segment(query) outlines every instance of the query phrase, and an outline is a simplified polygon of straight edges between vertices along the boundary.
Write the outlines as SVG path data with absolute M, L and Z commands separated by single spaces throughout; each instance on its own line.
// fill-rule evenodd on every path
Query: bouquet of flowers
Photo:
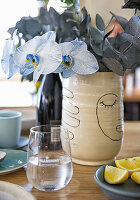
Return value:
M 140 18 L 137 14 L 137 9 L 140 9 L 140 5 L 138 1 L 130 0 L 125 2 L 124 8 L 135 8 L 135 13 L 129 21 L 111 12 L 111 20 L 106 26 L 102 18 L 98 13 L 96 16 L 96 27 L 92 26 L 90 16 L 86 10 L 86 8 L 82 8 L 81 13 L 79 11 L 79 0 L 72 0 L 66 1 L 56 0 L 49 0 L 48 9 L 42 8 L 38 17 L 34 18 L 28 17 L 24 17 L 16 23 L 16 26 L 9 29 L 8 32 L 12 34 L 12 38 L 6 40 L 1 61 L 2 68 L 5 73 L 8 74 L 8 78 L 10 78 L 19 71 L 21 75 L 25 76 L 33 73 L 33 79 L 36 83 L 41 74 L 58 73 L 62 73 L 63 78 L 67 78 L 76 73 L 85 75 L 94 73 L 98 71 L 101 72 L 107 72 L 112 71 L 117 74 L 123 76 L 126 69 L 130 69 L 140 64 Z M 111 33 L 115 30 L 115 25 L 108 31 L 107 31 L 114 17 L 123 29 L 122 33 L 118 33 L 113 37 L 111 37 Z M 15 43 L 16 36 L 18 36 L 19 41 L 18 48 Z M 25 44 L 20 43 L 24 38 Z M 56 5 L 53 9 L 52 5 Z M 58 12 L 60 10 L 60 15 Z

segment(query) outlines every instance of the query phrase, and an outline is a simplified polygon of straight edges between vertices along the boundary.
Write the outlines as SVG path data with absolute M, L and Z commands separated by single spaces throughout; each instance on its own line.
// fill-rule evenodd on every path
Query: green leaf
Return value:
M 115 16 L 115 18 L 119 23 L 122 27 L 124 30 L 128 22 L 128 20 L 122 17 L 118 16 L 111 12 L 109 13 L 111 13 L 114 18 Z
M 68 5 L 73 4 L 73 1 L 71 0 L 65 0 L 65 3 Z M 60 1 L 64 2 L 62 0 Z
M 112 71 L 108 69 L 102 62 L 102 60 L 99 64 L 99 68 L 98 72 L 110 72 Z
M 81 11 L 82 15 L 82 22 L 87 16 L 87 11 L 85 7 L 83 7 Z
M 133 36 L 127 33 L 122 33 L 120 37 L 122 38 L 120 39 L 124 42 L 127 41 L 131 43 L 133 42 Z
M 107 38 L 111 45 L 114 45 L 116 40 L 116 37 L 112 37 L 114 38 Z
M 102 43 L 104 38 L 103 37 L 103 36 L 99 30 L 94 28 L 92 25 L 89 29 L 90 33 L 91 36 L 95 43 L 95 44 L 99 44 Z
M 135 46 L 137 50 L 140 50 L 140 38 L 138 38 L 134 37 L 133 42 L 134 47 Z
M 105 28 L 105 24 L 102 18 L 99 14 L 96 14 L 96 25 L 99 30 L 103 31 Z
M 90 42 L 91 47 L 96 54 L 100 56 L 103 56 L 103 51 L 100 47 L 100 45 L 96 45 L 92 39 Z
M 81 36 L 86 34 L 88 30 L 88 27 L 91 21 L 90 15 L 87 15 L 85 19 L 81 22 L 79 27 L 80 33 Z
M 122 64 L 118 61 L 116 59 L 103 57 L 102 60 L 102 61 L 106 66 L 107 67 L 112 71 L 117 74 L 121 76 L 125 75 L 124 74 L 124 70 Z

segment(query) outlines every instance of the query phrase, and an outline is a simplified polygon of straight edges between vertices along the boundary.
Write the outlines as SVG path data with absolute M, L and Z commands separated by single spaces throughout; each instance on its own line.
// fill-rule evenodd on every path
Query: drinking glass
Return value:
M 30 129 L 30 133 L 27 158 L 27 177 L 30 183 L 36 188 L 40 190 L 47 191 L 53 191 L 58 190 L 65 187 L 70 181 L 72 177 L 73 173 L 72 161 L 71 156 L 70 144 L 68 132 L 64 127 L 59 125 L 54 125 L 53 123 L 49 125 L 43 125 L 34 127 Z

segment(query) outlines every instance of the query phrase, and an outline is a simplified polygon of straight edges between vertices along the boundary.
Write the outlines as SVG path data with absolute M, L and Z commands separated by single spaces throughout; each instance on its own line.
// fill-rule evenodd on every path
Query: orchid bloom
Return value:
M 27 75 L 33 72 L 34 72 L 33 77 L 34 82 L 37 82 L 38 78 L 39 78 L 40 74 L 47 74 L 51 73 L 57 69 L 60 64 L 62 60 L 62 56 L 60 46 L 55 42 L 56 34 L 55 32 L 51 31 L 46 33 L 41 36 L 37 36 L 25 43 L 24 45 L 17 48 L 15 53 L 14 56 L 14 63 L 20 67 L 20 74 L 23 75 Z
M 92 53 L 87 50 L 87 46 L 85 42 L 81 41 L 77 41 L 79 40 L 77 39 L 70 42 L 61 43 L 60 46 L 61 46 L 62 56 L 62 61 L 60 65 L 55 72 L 56 73 L 64 72 L 63 73 L 63 78 L 67 78 L 71 76 L 76 73 L 79 74 L 91 74 L 96 72 L 99 68 L 98 63 L 95 57 Z
M 8 79 L 12 77 L 14 74 L 18 72 L 19 68 L 14 62 L 13 60 L 13 56 L 15 52 L 16 48 L 15 41 L 15 39 L 17 31 L 16 29 L 13 34 L 13 39 L 10 39 L 12 38 L 6 40 L 5 45 L 3 51 L 2 59 L 1 60 L 1 65 L 2 69 L 6 75 L 7 73 L 8 75 Z

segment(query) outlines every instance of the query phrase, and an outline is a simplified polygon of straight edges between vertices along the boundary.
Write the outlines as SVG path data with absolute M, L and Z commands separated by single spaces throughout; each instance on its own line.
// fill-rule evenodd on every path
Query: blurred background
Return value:
M 30 117 L 34 117 L 32 116 L 35 115 L 35 111 L 37 100 L 37 93 L 40 83 L 35 84 L 26 80 L 21 83 L 21 75 L 17 74 L 9 80 L 8 80 L 1 70 L 0 72 L 0 89 L 1 93 L 0 98 L 0 109 L 9 108 L 17 109 L 26 108 L 32 110 Z M 0 59 L 2 55 L 2 50 L 4 45 L 5 39 L 10 37 L 10 34 L 6 32 L 10 27 L 14 27 L 17 21 L 18 21 L 24 16 L 29 16 L 34 17 L 38 16 L 41 7 L 45 6 L 45 2 L 41 1 L 33 0 L 26 0 L 22 1 L 16 0 L 9 0 L 5 1 L 1 1 L 0 12 L 0 22 L 1 26 L 0 31 Z M 124 116 L 125 120 L 129 120 L 130 121 L 134 120 L 136 121 L 140 120 L 140 67 L 127 72 L 123 78 L 124 88 Z M 110 20 L 111 16 L 110 11 L 114 12 L 116 14 L 124 17 L 128 19 L 131 17 L 135 10 L 125 9 L 127 10 L 121 10 L 121 6 L 124 4 L 124 0 L 116 0 L 118 1 L 110 0 L 81 0 L 80 5 L 81 7 L 85 6 L 90 14 L 92 19 L 92 23 L 94 24 L 95 15 L 98 13 L 101 15 L 106 23 Z

